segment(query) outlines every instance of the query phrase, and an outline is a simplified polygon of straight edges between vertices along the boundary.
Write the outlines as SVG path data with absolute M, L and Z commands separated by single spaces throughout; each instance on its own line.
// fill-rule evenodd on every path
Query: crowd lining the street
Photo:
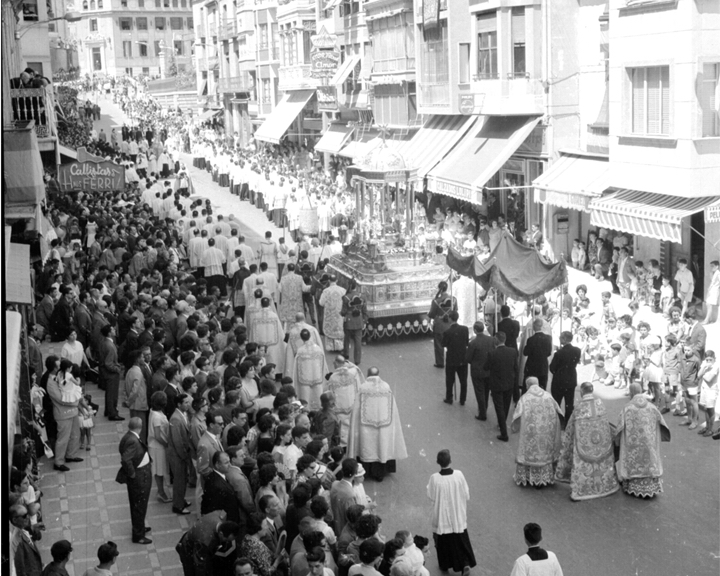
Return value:
M 176 546 L 185 574 L 411 575 L 424 575 L 428 540 L 403 529 L 386 541 L 380 534 L 381 519 L 362 485 L 366 476 L 380 482 L 407 454 L 393 393 L 375 366 L 362 373 L 362 328 L 367 318 L 366 303 L 354 284 L 344 290 L 324 266 L 351 241 L 356 222 L 342 167 L 334 176 L 317 168 L 308 150 L 292 145 L 240 150 L 187 123 L 182 113 L 161 114 L 152 100 L 119 95 L 119 102 L 139 123 L 116 132 L 94 134 L 88 150 L 126 165 L 126 189 L 97 195 L 51 193 L 47 213 L 53 225 L 47 256 L 35 272 L 36 321 L 29 336 L 36 438 L 15 452 L 10 515 L 18 574 L 47 574 L 35 544 L 43 526 L 36 472 L 38 456 L 53 456 L 55 471 L 66 472 L 92 445 L 92 430 L 99 407 L 88 394 L 91 381 L 104 393 L 104 417 L 120 422 L 119 402 L 131 411 L 127 431 L 119 446 L 122 464 L 116 480 L 127 485 L 134 543 L 150 544 L 145 515 L 153 481 L 157 498 L 181 516 L 193 513 L 186 488 L 194 489 L 197 520 Z M 651 498 L 662 491 L 659 441 L 670 438 L 662 415 L 672 411 L 691 429 L 700 428 L 704 435 L 716 437 L 718 370 L 713 351 L 707 349 L 686 261 L 678 262 L 677 297 L 655 261 L 633 264 L 623 244 L 609 256 L 608 241 L 597 241 L 585 256 L 573 250 L 572 265 L 594 269 L 593 290 L 602 302 L 589 302 L 587 286 L 579 286 L 573 298 L 564 287 L 530 304 L 482 294 L 482 322 L 462 317 L 464 290 L 441 283 L 429 314 L 434 326 L 435 365 L 446 369 L 446 402 L 451 405 L 456 376 L 461 384 L 460 404 L 467 400 L 468 365 L 479 408 L 477 418 L 485 421 L 491 393 L 503 442 L 508 440 L 507 419 L 515 402 L 511 428 L 520 433 L 515 480 L 520 485 L 546 486 L 556 480 L 572 483 L 571 498 L 579 500 L 609 495 L 622 487 L 629 494 Z M 445 449 L 436 458 L 441 470 L 431 478 L 427 493 L 433 503 L 432 528 L 440 569 L 468 573 L 476 563 L 466 524 L 467 484 Z M 291 249 L 268 232 L 256 251 L 246 244 L 241 223 L 233 216 L 214 215 L 211 201 L 193 196 L 192 182 L 179 154 L 191 150 L 197 167 L 210 170 L 216 182 L 268 213 L 268 219 L 287 227 L 298 244 Z M 515 224 L 498 216 L 489 222 L 469 211 L 437 208 L 434 233 L 448 244 L 487 255 L 501 234 L 512 234 Z M 528 562 L 547 567 L 547 574 L 563 574 L 554 555 L 539 548 L 541 527 L 528 523 L 523 534 L 530 550 L 515 563 L 513 575 L 526 574 Z M 627 389 L 630 399 L 615 427 L 592 389 L 600 385 Z M 99 549 L 97 575 L 111 567 L 119 552 L 111 541 Z M 73 547 L 64 539 L 52 545 L 53 566 L 65 566 Z M 642 314 L 667 314 L 667 334 L 652 332 Z M 537 225 L 518 237 L 548 257 Z M 60 356 L 43 357 L 38 343 L 45 337 L 63 343 Z M 631 314 L 618 316 L 614 310 L 615 290 L 632 298 Z M 577 386 L 577 365 L 593 364 L 593 380 Z M 706 297 L 710 322 L 720 296 L 711 291 Z M 720 292 L 720 273 L 714 261 L 712 286 Z M 332 372 L 327 365 L 324 350 L 336 352 Z M 419 210 L 422 227 L 429 230 L 427 210 Z M 546 392 L 549 372 L 553 374 L 551 392 Z

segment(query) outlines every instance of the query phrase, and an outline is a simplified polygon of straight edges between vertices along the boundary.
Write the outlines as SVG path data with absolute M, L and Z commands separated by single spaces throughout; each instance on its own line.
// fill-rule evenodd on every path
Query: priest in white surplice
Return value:
M 309 330 L 303 329 L 300 333 L 302 344 L 297 350 L 292 376 L 296 387 L 299 399 L 308 403 L 308 409 L 318 411 L 321 407 L 320 397 L 323 392 L 323 385 L 325 381 L 325 376 L 329 371 L 322 346 L 313 342 Z
M 427 494 L 432 503 L 432 528 L 440 570 L 445 572 L 451 569 L 468 576 L 471 568 L 476 565 L 474 554 L 467 530 L 467 503 L 470 497 L 468 485 L 462 472 L 452 469 L 450 450 L 444 449 L 438 453 L 436 462 L 441 468 L 440 472 L 435 473 L 431 476 L 427 489 Z
M 211 238 L 207 241 L 208 247 L 204 252 L 201 261 L 201 265 L 204 269 L 204 275 L 208 282 L 207 286 L 209 294 L 211 286 L 219 286 L 222 295 L 226 294 L 226 280 L 223 267 L 226 261 L 224 252 L 215 246 L 215 239 Z
M 346 447 L 348 443 L 351 416 L 358 397 L 358 390 L 365 380 L 362 372 L 357 366 L 345 358 L 342 354 L 338 354 L 334 361 L 334 370 L 327 382 L 326 389 L 334 394 L 336 401 L 335 412 L 340 422 L 340 446 Z
M 312 343 L 313 342 L 322 348 L 322 340 L 316 328 L 306 322 L 305 315 L 301 312 L 297 312 L 294 318 L 295 322 L 289 326 L 285 362 L 286 373 L 289 375 L 293 373 L 294 367 L 295 357 L 299 348 L 303 343 L 300 333 L 304 330 L 308 330 L 310 334 Z
M 355 403 L 351 417 L 347 456 L 356 459 L 364 464 L 369 476 L 379 481 L 388 473 L 395 473 L 397 461 L 408 457 L 396 403 L 390 386 L 379 377 L 379 368 L 370 367 L 366 381 L 358 389 L 358 401 Z
M 276 366 L 276 372 L 281 375 L 284 371 L 285 361 L 285 352 L 284 331 L 281 323 L 276 313 L 271 307 L 271 300 L 267 297 L 262 297 L 260 301 L 261 306 L 260 310 L 255 312 L 248 321 L 248 341 L 257 343 L 260 346 L 266 347 L 266 351 L 265 357 L 268 363 L 274 363 Z
M 295 274 L 295 265 L 291 263 L 286 266 L 286 272 L 281 279 L 279 288 L 280 300 L 278 311 L 281 320 L 287 327 L 293 322 L 298 314 L 303 312 L 303 305 L 302 296 L 303 292 L 310 292 L 311 286 L 304 283 L 302 276 Z

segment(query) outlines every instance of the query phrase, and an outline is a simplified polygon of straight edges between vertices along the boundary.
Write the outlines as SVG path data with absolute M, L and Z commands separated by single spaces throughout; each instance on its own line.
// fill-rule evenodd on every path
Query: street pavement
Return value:
M 485 423 L 476 421 L 477 406 L 471 385 L 466 406 L 443 404 L 444 372 L 433 367 L 432 339 L 426 336 L 386 339 L 363 347 L 363 370 L 376 365 L 395 393 L 410 458 L 398 463 L 398 472 L 379 483 L 367 480 L 366 491 L 377 504 L 377 513 L 383 520 L 380 532 L 389 539 L 400 528 L 430 538 L 432 548 L 426 564 L 432 575 L 440 574 L 433 547 L 426 487 L 429 476 L 438 469 L 434 458 L 439 449 L 450 448 L 455 468 L 464 472 L 470 487 L 471 499 L 468 508 L 468 529 L 478 563 L 472 575 L 509 575 L 515 559 L 526 550 L 521 529 L 526 522 L 538 522 L 543 528 L 543 546 L 557 554 L 566 576 L 710 576 L 720 574 L 720 511 L 718 459 L 720 444 L 677 425 L 681 419 L 666 415 L 673 441 L 662 444 L 664 493 L 649 502 L 619 493 L 596 501 L 570 502 L 568 485 L 560 484 L 540 490 L 516 487 L 512 479 L 517 436 L 512 434 L 509 443 L 497 442 L 497 422 L 492 408 Z M 120 546 L 117 574 L 164 576 L 183 574 L 174 547 L 194 516 L 177 516 L 170 511 L 170 504 L 159 504 L 154 485 L 147 514 L 153 543 L 145 547 L 130 543 L 129 508 L 125 488 L 113 481 L 119 467 L 117 447 L 127 422 L 112 423 L 99 416 L 94 431 L 94 445 L 83 463 L 71 465 L 73 471 L 62 474 L 52 471 L 52 463 L 44 459 L 41 465 L 44 521 L 47 529 L 40 544 L 44 561 L 50 561 L 49 546 L 61 537 L 73 541 L 73 561 L 67 566 L 70 576 L 79 576 L 96 562 L 95 553 L 100 543 L 110 538 Z M 627 399 L 621 390 L 605 388 L 595 391 L 605 403 L 614 422 Z M 202 192 L 221 198 L 224 191 L 191 170 Z M 247 225 L 258 237 L 271 225 L 255 215 Z M 89 385 L 93 400 L 102 404 L 103 393 Z M 44 344 L 44 353 L 59 352 L 60 344 Z M 244 206 L 233 213 L 242 218 L 253 211 Z M 590 367 L 582 367 L 580 381 L 590 378 Z M 710 349 L 718 341 L 715 337 L 707 342 Z

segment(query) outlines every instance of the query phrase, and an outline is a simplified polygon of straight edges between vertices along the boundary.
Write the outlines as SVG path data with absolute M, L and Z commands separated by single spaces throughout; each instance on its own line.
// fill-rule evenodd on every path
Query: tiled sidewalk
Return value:
M 71 576 L 82 576 L 86 569 L 97 565 L 97 549 L 104 541 L 113 540 L 118 546 L 120 555 L 117 561 L 117 573 L 126 576 L 175 576 L 183 573 L 175 547 L 181 536 L 194 520 L 195 515 L 181 516 L 171 513 L 171 504 L 158 503 L 156 489 L 153 483 L 146 523 L 153 529 L 148 536 L 154 541 L 148 547 L 131 543 L 130 513 L 126 487 L 115 482 L 120 460 L 118 449 L 119 441 L 126 431 L 129 416 L 127 408 L 120 408 L 120 414 L 127 419 L 123 422 L 111 422 L 102 416 L 104 393 L 93 384 L 88 384 L 87 391 L 100 406 L 99 415 L 95 419 L 92 448 L 79 454 L 85 461 L 69 465 L 71 472 L 60 473 L 53 470 L 53 461 L 42 458 L 40 466 L 43 518 L 46 528 L 39 545 L 44 563 L 51 561 L 50 546 L 59 539 L 68 539 L 73 545 L 72 559 L 66 568 Z M 42 344 L 44 356 L 59 353 L 60 343 Z M 186 498 L 193 503 L 195 490 L 188 490 Z

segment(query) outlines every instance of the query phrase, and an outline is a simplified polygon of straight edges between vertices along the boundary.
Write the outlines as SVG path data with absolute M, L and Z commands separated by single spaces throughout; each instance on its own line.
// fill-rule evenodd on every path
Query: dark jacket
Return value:
M 497 332 L 504 332 L 506 335 L 506 340 L 505 345 L 510 348 L 518 349 L 517 339 L 520 332 L 520 327 L 519 322 L 508 317 L 502 319 L 498 324 Z
M 528 338 L 523 351 L 523 355 L 528 357 L 525 366 L 525 374 L 531 376 L 545 376 L 548 372 L 548 358 L 552 352 L 552 337 L 542 332 L 537 332 Z
M 135 473 L 142 460 L 147 451 L 147 447 L 135 433 L 128 431 L 121 440 L 119 446 L 119 450 L 121 457 L 121 468 L 118 472 L 116 478 L 117 483 L 124 484 L 135 478 Z
M 575 387 L 577 384 L 577 376 L 576 367 L 581 359 L 581 349 L 570 344 L 566 344 L 556 352 L 549 367 L 550 372 L 553 374 L 552 384 L 554 388 L 557 385 L 565 387 Z
M 511 390 L 517 385 L 516 366 L 518 355 L 517 350 L 506 345 L 503 345 L 496 348 L 488 354 L 488 358 L 485 365 L 485 369 L 490 373 L 489 389 L 492 391 L 506 391 Z
M 439 334 L 443 333 L 450 327 L 450 321 L 448 317 L 449 312 L 453 311 L 457 311 L 457 299 L 444 292 L 433 299 L 428 317 L 433 320 L 433 332 Z
M 466 354 L 466 361 L 470 364 L 471 376 L 478 378 L 486 377 L 489 375 L 485 367 L 489 353 L 495 349 L 495 339 L 484 333 L 476 335 L 470 342 L 467 347 Z
M 442 343 L 443 347 L 447 348 L 446 364 L 450 366 L 460 366 L 466 363 L 466 353 L 469 336 L 468 327 L 454 323 L 442 334 Z
M 240 523 L 240 517 L 238 503 L 234 490 L 230 483 L 217 472 L 213 470 L 205 480 L 201 502 L 201 514 L 204 515 L 217 510 L 222 510 L 226 512 L 228 521 Z

